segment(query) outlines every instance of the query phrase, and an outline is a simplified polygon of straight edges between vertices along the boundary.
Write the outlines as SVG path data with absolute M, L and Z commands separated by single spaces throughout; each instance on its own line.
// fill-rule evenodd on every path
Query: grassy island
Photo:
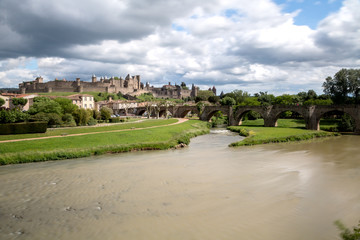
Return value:
M 302 121 L 291 119 L 278 119 L 278 127 L 261 127 L 262 122 L 258 120 L 254 121 L 246 121 L 240 126 L 229 126 L 228 128 L 230 131 L 237 132 L 242 136 L 248 137 L 244 139 L 244 140 L 230 144 L 229 146 L 235 147 L 236 146 L 245 146 L 263 144 L 284 142 L 299 141 L 322 137 L 339 136 L 339 133 L 321 131 L 307 130 L 305 129 Z
M 176 123 L 178 119 L 170 119 L 168 120 L 150 120 L 142 122 L 121 124 L 104 127 L 93 127 L 73 129 L 62 129 L 50 131 L 40 137 L 51 137 L 49 138 L 39 138 L 38 134 L 27 134 L 26 139 L 18 140 L 15 142 L 0 142 L 0 165 L 10 164 L 53 160 L 77 158 L 108 153 L 116 153 L 141 150 L 156 150 L 173 148 L 181 144 L 189 144 L 190 138 L 202 134 L 209 133 L 207 123 L 196 120 L 191 120 L 175 125 L 169 125 Z M 15 135 L 9 135 L 1 140 L 11 140 L 20 137 Z M 28 138 L 34 138 L 38 138 L 29 140 Z

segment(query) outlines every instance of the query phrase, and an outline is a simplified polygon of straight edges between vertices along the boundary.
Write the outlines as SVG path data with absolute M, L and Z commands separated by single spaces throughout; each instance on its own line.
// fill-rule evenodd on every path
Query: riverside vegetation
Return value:
M 77 158 L 108 153 L 116 153 L 141 150 L 157 150 L 173 148 L 181 144 L 189 144 L 190 138 L 201 134 L 205 134 L 209 132 L 208 123 L 195 120 L 191 120 L 175 125 L 167 125 L 178 121 L 174 119 L 167 120 L 151 120 L 140 123 L 134 123 L 101 128 L 72 129 L 68 136 L 27 141 L 7 142 L 0 143 L 0 165 L 10 164 L 54 160 Z M 70 135 L 78 131 L 83 133 L 88 132 L 93 132 L 93 134 L 87 135 L 72 136 Z M 58 136 L 69 129 L 48 133 L 53 136 Z M 112 128 L 112 131 L 97 132 L 100 130 L 108 130 Z M 9 138 L 18 136 L 10 135 Z
M 257 119 L 259 120 L 244 121 L 242 126 L 229 126 L 228 128 L 230 131 L 237 132 L 242 136 L 248 137 L 244 139 L 244 140 L 230 144 L 229 146 L 235 147 L 236 146 L 244 146 L 261 144 L 282 142 L 299 141 L 322 137 L 339 136 L 339 133 L 320 131 L 311 130 L 307 130 L 303 128 L 302 120 L 288 119 L 278 119 L 278 127 L 275 128 L 263 127 L 263 119 Z

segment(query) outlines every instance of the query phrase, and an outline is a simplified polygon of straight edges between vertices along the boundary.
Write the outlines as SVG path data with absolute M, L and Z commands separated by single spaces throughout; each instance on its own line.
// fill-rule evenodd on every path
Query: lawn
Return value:
M 5 164 L 40 161 L 63 159 L 82 157 L 112 152 L 122 152 L 134 150 L 155 149 L 168 149 L 182 143 L 188 144 L 191 137 L 208 132 L 207 123 L 194 120 L 190 120 L 180 124 L 147 129 L 128 129 L 128 131 L 116 132 L 99 133 L 88 135 L 63 137 L 38 140 L 24 141 L 4 143 L 0 143 L 0 164 Z M 157 120 L 160 122 L 169 120 Z
M 336 136 L 340 134 L 322 131 L 306 130 L 303 120 L 289 119 L 278 119 L 278 127 L 263 127 L 263 122 L 262 118 L 257 120 L 249 121 L 244 121 L 241 126 L 232 126 L 228 127 L 228 129 L 235 132 L 239 132 L 240 135 L 247 136 L 244 140 L 234 143 L 230 144 L 230 146 L 241 146 L 262 144 L 269 143 L 281 142 L 298 141 L 321 137 Z
M 41 137 L 56 136 L 69 135 L 73 134 L 90 133 L 108 131 L 112 131 L 128 129 L 135 128 L 144 128 L 148 127 L 165 125 L 177 122 L 177 119 L 156 120 L 148 119 L 150 120 L 144 119 L 140 122 L 126 123 L 114 124 L 107 126 L 76 127 L 72 127 L 56 129 L 48 129 L 46 133 L 28 134 L 4 135 L 0 135 L 0 141 L 16 139 L 35 138 Z

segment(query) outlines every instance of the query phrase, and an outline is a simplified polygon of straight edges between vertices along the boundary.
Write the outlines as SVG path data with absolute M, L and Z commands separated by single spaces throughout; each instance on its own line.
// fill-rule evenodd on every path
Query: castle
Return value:
M 19 84 L 19 89 L 22 94 L 28 93 L 57 92 L 99 92 L 116 93 L 121 92 L 122 94 L 126 94 L 134 96 L 144 93 L 152 93 L 154 97 L 161 98 L 175 98 L 179 99 L 191 97 L 196 97 L 199 90 L 200 89 L 193 84 L 191 89 L 182 88 L 181 86 L 169 84 L 159 88 L 149 85 L 149 83 L 143 84 L 140 79 L 140 75 L 132 76 L 128 74 L 125 79 L 121 78 L 113 77 L 109 79 L 105 77 L 101 77 L 99 81 L 95 75 L 92 76 L 91 81 L 92 82 L 82 81 L 77 77 L 75 81 L 59 80 L 44 82 L 42 77 L 38 77 L 33 81 L 24 82 Z

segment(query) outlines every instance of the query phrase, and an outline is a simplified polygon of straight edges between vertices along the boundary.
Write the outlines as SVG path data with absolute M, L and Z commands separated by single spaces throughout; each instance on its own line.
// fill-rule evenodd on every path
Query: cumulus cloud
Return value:
M 71 79 L 78 77 L 88 81 L 93 73 L 99 76 L 123 76 L 127 74 L 140 74 L 144 82 L 149 81 L 155 85 L 162 85 L 169 81 L 179 83 L 183 81 L 196 84 L 203 88 L 215 86 L 220 90 L 229 91 L 236 89 L 242 89 L 250 92 L 267 91 L 280 94 L 285 92 L 294 93 L 309 89 L 321 92 L 321 84 L 327 76 L 332 75 L 342 67 L 355 67 L 359 65 L 360 47 L 360 19 L 357 13 L 360 8 L 360 0 L 345 0 L 341 9 L 322 20 L 315 31 L 309 27 L 295 25 L 294 19 L 300 11 L 286 13 L 281 7 L 270 0 L 221 0 L 199 1 L 187 0 L 183 1 L 117 0 L 105 0 L 100 3 L 94 0 L 84 1 L 66 0 L 62 1 L 24 0 L 20 4 L 10 0 L 0 0 L 0 43 L 0 87 L 15 87 L 19 82 L 32 80 L 36 75 L 42 75 L 47 80 L 52 80 L 56 77 Z M 37 68 L 28 67 L 30 61 L 36 61 Z

